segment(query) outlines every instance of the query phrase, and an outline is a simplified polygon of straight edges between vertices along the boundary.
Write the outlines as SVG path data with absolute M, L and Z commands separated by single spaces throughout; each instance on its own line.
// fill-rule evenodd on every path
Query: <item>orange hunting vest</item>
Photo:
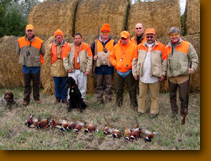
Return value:
M 57 54 L 57 44 L 56 46 L 54 41 L 52 44 L 51 51 L 52 55 L 52 59 L 51 64 L 52 64 L 58 59 Z M 62 47 L 61 58 L 63 61 L 63 54 L 65 51 L 68 45 L 68 44 L 66 41 Z

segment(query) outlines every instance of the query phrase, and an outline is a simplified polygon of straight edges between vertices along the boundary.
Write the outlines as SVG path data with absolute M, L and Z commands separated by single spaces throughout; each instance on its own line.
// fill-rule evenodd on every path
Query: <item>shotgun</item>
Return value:
M 186 97 L 186 101 L 185 105 L 184 114 L 182 118 L 181 123 L 183 126 L 185 124 L 185 120 L 188 112 L 188 105 L 189 99 L 190 85 L 190 75 L 192 74 L 189 74 L 189 78 L 187 84 L 188 88 L 187 86 Z M 192 66 L 192 62 L 190 62 L 190 69 Z
M 94 76 L 95 69 L 96 65 L 96 61 L 98 60 L 93 60 L 93 64 L 92 73 L 92 79 Z M 97 46 L 97 41 L 95 39 L 95 55 L 97 55 L 97 47 L 96 44 Z M 99 35 L 100 30 L 100 26 L 98 29 L 98 39 L 99 37 L 100 33 Z

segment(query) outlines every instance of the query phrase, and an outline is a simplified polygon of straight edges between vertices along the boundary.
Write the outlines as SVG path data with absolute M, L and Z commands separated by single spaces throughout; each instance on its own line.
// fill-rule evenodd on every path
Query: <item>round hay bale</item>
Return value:
M 185 40 L 191 43 L 194 47 L 198 55 L 199 62 L 198 67 L 195 73 L 191 76 L 190 83 L 190 90 L 191 92 L 195 92 L 200 91 L 200 34 L 196 34 L 194 35 L 188 35 L 183 37 L 181 37 Z
M 19 57 L 16 53 L 16 49 L 17 41 L 18 37 L 12 36 L 5 36 L 0 39 L 0 74 L 0 88 L 20 87 L 24 86 L 23 85 L 23 76 L 21 66 L 18 62 L 19 61 Z
M 119 35 L 120 32 L 124 29 L 125 25 L 126 17 L 127 13 L 127 9 L 129 5 L 130 4 L 128 0 L 99 0 L 84 0 L 79 3 L 76 13 L 75 32 L 80 32 L 83 36 L 96 35 L 98 34 L 98 28 L 103 26 L 102 25 L 105 23 L 109 23 L 111 30 L 111 34 L 114 35 Z
M 158 0 L 160 1 L 148 2 L 138 2 L 132 5 L 130 8 L 128 20 L 128 31 L 132 34 L 130 35 L 135 35 L 135 25 L 138 23 L 142 23 L 145 29 L 150 28 L 154 28 L 156 31 L 157 37 L 160 38 L 168 36 L 168 32 L 171 27 L 175 26 L 180 28 L 180 11 L 179 0 Z
M 32 24 L 35 28 L 35 34 L 40 37 L 44 36 L 49 37 L 53 35 L 54 35 L 54 33 L 58 28 L 62 30 L 64 34 L 64 37 L 68 36 L 72 36 L 73 33 L 75 10 L 79 0 L 73 0 L 69 1 L 47 1 L 39 4 L 33 7 L 28 17 L 28 24 Z
M 186 11 L 186 31 L 188 35 L 196 34 L 200 33 L 200 0 L 187 0 Z
M 47 94 L 49 95 L 54 94 L 54 85 L 53 78 L 50 74 L 50 62 L 51 62 L 50 58 L 47 57 L 47 52 L 50 52 L 49 46 L 54 40 L 54 36 L 49 37 L 44 43 L 45 47 L 45 49 L 46 53 L 44 57 L 45 62 L 44 63 L 42 66 L 41 73 L 41 80 L 43 88 L 44 88 L 43 93 Z

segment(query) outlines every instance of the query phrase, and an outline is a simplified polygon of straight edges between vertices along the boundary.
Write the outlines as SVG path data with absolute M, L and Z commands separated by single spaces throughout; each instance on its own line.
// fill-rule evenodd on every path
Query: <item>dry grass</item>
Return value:
M 180 28 L 180 13 L 179 0 L 158 0 L 160 1 L 148 2 L 138 2 L 132 5 L 129 12 L 128 23 L 128 31 L 133 35 L 135 35 L 135 25 L 138 23 L 142 23 L 145 29 L 149 28 L 153 28 L 156 30 L 158 38 L 160 38 L 168 36 L 168 32 L 169 30 L 172 26 L 176 26 Z
M 129 105 L 128 94 L 127 92 L 124 97 L 124 105 L 119 109 L 114 108 L 114 102 L 100 106 L 96 105 L 96 98 L 92 95 L 87 95 L 86 100 L 89 107 L 81 114 L 78 109 L 75 109 L 69 114 L 66 109 L 66 105 L 60 104 L 54 106 L 54 96 L 48 96 L 41 93 L 42 104 L 36 105 L 33 100 L 27 108 L 20 105 L 10 110 L 0 106 L 0 120 L 1 124 L 0 129 L 0 149 L 21 150 L 59 150 L 57 149 L 64 150 L 200 150 L 200 93 L 191 93 L 190 96 L 189 113 L 185 125 L 180 125 L 179 116 L 177 120 L 171 118 L 171 113 L 168 93 L 162 93 L 160 96 L 160 113 L 158 118 L 150 119 L 148 113 L 137 118 L 141 127 L 145 127 L 150 130 L 160 133 L 153 140 L 151 143 L 145 143 L 142 139 L 132 142 L 125 142 L 123 138 L 117 139 L 106 137 L 101 133 L 92 134 L 85 135 L 81 133 L 77 136 L 72 132 L 65 132 L 62 134 L 56 129 L 37 129 L 29 128 L 24 125 L 24 121 L 30 114 L 39 115 L 43 118 L 47 118 L 51 115 L 56 115 L 57 118 L 70 120 L 73 118 L 78 119 L 82 119 L 88 122 L 92 121 L 96 122 L 97 120 L 104 124 L 105 124 L 104 116 L 108 119 L 113 126 L 123 131 L 120 121 L 125 121 L 129 127 L 134 127 L 135 123 L 134 118 L 136 114 Z M 14 92 L 16 100 L 20 104 L 22 103 L 23 93 L 23 89 L 10 89 Z M 6 89 L 1 89 L 0 94 L 1 96 Z

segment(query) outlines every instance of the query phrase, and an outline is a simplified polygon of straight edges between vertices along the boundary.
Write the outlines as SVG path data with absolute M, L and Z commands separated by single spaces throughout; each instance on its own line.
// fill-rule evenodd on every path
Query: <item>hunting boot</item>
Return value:
M 56 104 L 60 103 L 61 99 L 62 98 L 56 98 L 55 104 Z

